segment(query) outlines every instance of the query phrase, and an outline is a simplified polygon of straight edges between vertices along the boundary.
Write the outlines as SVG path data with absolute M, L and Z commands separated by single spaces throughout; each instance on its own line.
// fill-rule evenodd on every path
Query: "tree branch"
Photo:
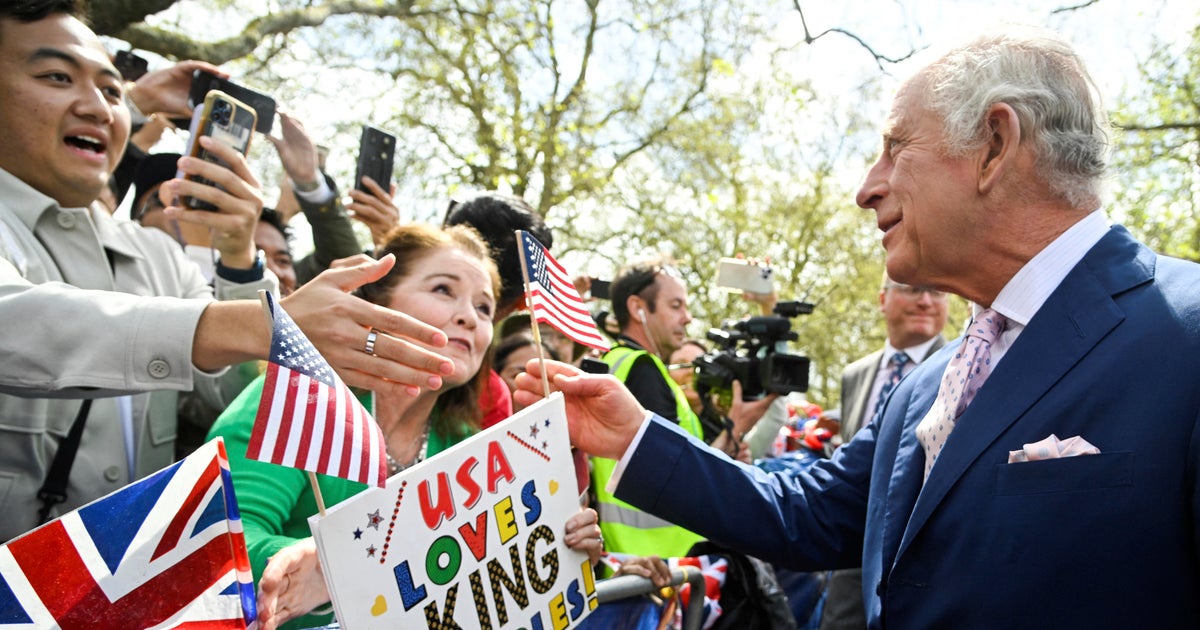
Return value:
M 836 27 L 827 29 L 814 36 L 810 31 L 799 0 L 792 0 L 795 8 L 800 16 L 804 32 L 804 40 L 805 44 L 811 44 L 828 34 L 837 33 L 848 37 L 856 42 L 872 56 L 880 69 L 884 69 L 884 62 L 895 64 L 910 58 L 922 49 L 918 48 L 911 49 L 908 53 L 898 57 L 892 57 L 881 54 L 858 35 L 846 29 Z
M 1123 131 L 1136 132 L 1149 132 L 1179 130 L 1200 130 L 1200 121 L 1182 121 L 1178 122 L 1171 122 L 1152 125 L 1127 125 L 1114 123 L 1113 126 Z
M 335 0 L 324 4 L 303 8 L 277 11 L 251 21 L 241 32 L 225 39 L 211 42 L 202 42 L 180 34 L 150 26 L 140 21 L 146 16 L 124 11 L 121 22 L 108 21 L 95 23 L 97 33 L 113 36 L 126 41 L 133 47 L 153 52 L 173 59 L 199 59 L 218 65 L 252 54 L 264 39 L 289 33 L 302 28 L 319 26 L 333 16 L 352 15 L 404 18 L 442 14 L 444 10 L 413 10 L 414 0 L 398 0 L 382 3 L 372 0 Z M 119 0 L 95 0 L 92 11 L 98 13 Z M 175 4 L 166 0 L 153 1 L 168 6 Z

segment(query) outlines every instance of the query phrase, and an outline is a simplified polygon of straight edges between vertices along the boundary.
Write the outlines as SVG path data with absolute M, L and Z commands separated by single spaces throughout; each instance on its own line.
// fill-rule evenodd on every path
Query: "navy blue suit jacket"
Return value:
M 795 478 L 769 474 L 728 460 L 664 422 L 652 421 L 629 463 L 616 494 L 633 505 L 745 552 L 805 570 L 862 565 L 867 617 L 872 628 L 1200 628 L 1200 276 L 1200 266 L 1155 255 L 1117 226 L 1092 248 L 1032 318 L 958 422 L 927 482 L 922 486 L 924 455 L 913 431 L 934 400 L 942 371 L 959 343 L 953 342 L 903 380 L 887 403 L 882 417 L 810 472 Z M 1008 452 L 1052 434 L 1062 439 L 1078 435 L 1099 448 L 1102 454 L 1008 465 Z M 689 488 L 711 488 L 712 502 L 698 502 Z

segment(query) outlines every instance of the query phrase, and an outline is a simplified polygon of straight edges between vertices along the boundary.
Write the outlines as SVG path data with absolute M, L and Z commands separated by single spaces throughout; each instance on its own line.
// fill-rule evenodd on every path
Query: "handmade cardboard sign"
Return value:
M 329 510 L 326 517 L 314 516 L 310 521 L 338 620 L 347 629 L 389 628 L 562 630 L 574 627 L 597 606 L 594 579 L 586 553 L 569 550 L 563 542 L 566 520 L 580 510 L 563 401 L 557 393 L 456 446 L 389 479 L 385 488 L 371 488 Z

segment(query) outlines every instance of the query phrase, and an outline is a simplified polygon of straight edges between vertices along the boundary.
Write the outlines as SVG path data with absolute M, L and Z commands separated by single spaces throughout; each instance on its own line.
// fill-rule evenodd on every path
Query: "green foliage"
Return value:
M 884 91 L 877 74 L 840 93 L 822 92 L 796 66 L 798 41 L 792 33 L 777 43 L 780 22 L 795 13 L 799 3 L 734 0 L 278 0 L 266 4 L 205 0 L 195 2 L 92 0 L 112 17 L 109 33 L 169 58 L 184 55 L 224 62 L 238 80 L 268 92 L 305 121 L 316 139 L 331 148 L 329 169 L 344 188 L 353 172 L 359 125 L 370 122 L 400 136 L 394 175 L 405 220 L 438 220 L 449 197 L 488 188 L 520 194 L 543 213 L 555 232 L 555 254 L 573 270 L 608 279 L 621 264 L 661 251 L 678 259 L 693 292 L 694 336 L 728 318 L 749 314 L 751 305 L 714 287 L 717 259 L 738 254 L 772 261 L 781 297 L 815 302 L 816 312 L 793 322 L 799 338 L 792 348 L 813 358 L 811 401 L 836 407 L 841 368 L 882 344 L 884 332 L 876 304 L 884 257 L 873 215 L 854 206 L 854 192 L 877 146 Z M 1164 48 L 1144 65 L 1150 92 L 1123 101 L 1113 119 L 1130 128 L 1116 147 L 1117 216 L 1154 247 L 1178 255 L 1200 259 L 1197 212 L 1200 45 L 1195 41 L 1182 55 Z M 268 143 L 258 141 L 254 161 L 269 189 L 279 175 Z M 965 320 L 967 307 L 958 299 L 952 304 L 948 337 Z M 1133 130 L 1133 123 L 1158 122 L 1161 128 Z
M 1161 44 L 1140 67 L 1145 83 L 1143 90 L 1121 99 L 1113 116 L 1114 124 L 1125 129 L 1117 138 L 1114 154 L 1116 217 L 1156 251 L 1200 262 L 1200 137 L 1200 27 L 1192 32 L 1191 40 L 1181 53 Z

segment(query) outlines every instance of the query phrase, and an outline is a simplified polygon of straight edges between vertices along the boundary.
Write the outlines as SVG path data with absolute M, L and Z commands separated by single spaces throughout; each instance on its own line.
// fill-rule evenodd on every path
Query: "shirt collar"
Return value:
M 1013 276 L 993 301 L 991 308 L 1022 327 L 1028 323 L 1066 276 L 1086 254 L 1107 232 L 1109 227 L 1103 213 L 1099 209 L 1085 216 L 1038 253 Z M 982 309 L 977 305 L 973 305 L 973 318 Z
M 142 258 L 140 249 L 134 244 L 126 231 L 122 230 L 118 221 L 102 210 L 96 211 L 91 208 L 62 208 L 57 201 L 35 189 L 22 180 L 3 169 L 0 169 L 0 195 L 8 208 L 33 234 L 41 217 L 50 211 L 80 213 L 88 216 L 95 227 L 98 239 L 104 248 L 132 258 Z
M 881 360 L 881 366 L 885 366 L 896 352 L 903 352 L 907 355 L 914 366 L 919 365 L 928 354 L 931 347 L 938 338 L 937 334 L 924 342 L 907 348 L 898 349 L 891 345 L 890 341 L 886 342 Z
M 21 220 L 32 234 L 35 229 L 39 219 L 45 213 L 60 207 L 55 200 L 30 186 L 22 180 L 3 169 L 0 169 L 0 191 L 3 195 L 3 202 L 17 218 Z

